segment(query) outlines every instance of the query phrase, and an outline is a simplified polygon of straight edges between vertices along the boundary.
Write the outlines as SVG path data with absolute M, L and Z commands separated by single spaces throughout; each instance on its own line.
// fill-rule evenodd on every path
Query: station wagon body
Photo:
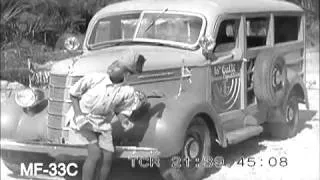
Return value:
M 83 44 L 83 55 L 58 62 L 51 69 L 48 89 L 44 90 L 47 97 L 46 102 L 31 108 L 20 108 L 12 96 L 6 100 L 6 106 L 1 105 L 1 148 L 4 160 L 12 168 L 13 162 L 26 161 L 29 157 L 48 162 L 44 158 L 63 160 L 73 159 L 86 156 L 86 149 L 77 135 L 65 128 L 68 110 L 71 106 L 68 90 L 72 84 L 85 75 L 94 72 L 106 72 L 107 66 L 121 57 L 129 58 L 132 51 L 143 56 L 146 60 L 141 74 L 130 75 L 125 82 L 142 91 L 147 95 L 150 106 L 132 117 L 135 127 L 126 133 L 118 126 L 113 127 L 117 157 L 128 158 L 134 152 L 136 156 L 143 157 L 157 156 L 162 159 L 169 158 L 178 154 L 185 156 L 190 155 L 190 159 L 210 154 L 207 150 L 217 145 L 224 148 L 260 134 L 266 129 L 272 135 L 287 139 L 295 134 L 298 109 L 296 103 L 304 103 L 308 106 L 306 89 L 304 84 L 305 74 L 305 18 L 303 10 L 294 4 L 275 0 L 246 0 L 238 1 L 226 0 L 176 1 L 158 0 L 138 0 L 118 3 L 107 6 L 99 11 L 92 19 L 88 27 L 86 37 Z M 182 173 L 195 179 L 200 177 L 203 171 L 196 168 Z

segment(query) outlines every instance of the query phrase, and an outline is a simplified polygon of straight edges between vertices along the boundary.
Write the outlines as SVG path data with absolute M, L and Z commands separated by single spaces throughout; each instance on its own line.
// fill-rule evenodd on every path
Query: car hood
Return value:
M 99 50 L 93 50 L 85 53 L 79 56 L 58 62 L 52 67 L 51 73 L 64 75 L 67 74 L 78 76 L 84 75 L 88 73 L 95 72 L 106 72 L 107 68 L 111 63 L 120 58 L 124 56 L 133 56 L 128 52 L 133 51 L 144 56 L 146 60 L 143 71 L 147 71 L 180 67 L 184 64 L 187 66 L 195 66 L 204 64 L 206 61 L 200 50 L 194 50 L 196 51 L 175 48 L 171 47 L 155 46 L 150 46 L 137 45 L 133 46 L 121 46 L 111 47 Z

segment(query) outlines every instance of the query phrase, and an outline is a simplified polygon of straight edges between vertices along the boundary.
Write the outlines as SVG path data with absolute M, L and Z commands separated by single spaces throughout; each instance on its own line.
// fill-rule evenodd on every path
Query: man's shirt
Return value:
M 69 91 L 70 95 L 80 98 L 79 103 L 81 111 L 86 114 L 89 120 L 92 125 L 97 126 L 96 128 L 104 129 L 104 127 L 108 127 L 108 123 L 114 118 L 115 114 L 123 114 L 129 117 L 135 109 L 136 110 L 139 106 L 140 100 L 136 92 L 133 87 L 125 85 L 119 84 L 112 84 L 108 74 L 100 73 L 92 73 L 94 74 L 87 75 L 82 78 L 71 87 Z

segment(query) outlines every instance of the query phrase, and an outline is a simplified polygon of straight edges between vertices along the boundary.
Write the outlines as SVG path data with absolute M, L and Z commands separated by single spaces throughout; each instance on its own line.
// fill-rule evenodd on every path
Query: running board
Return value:
M 239 129 L 228 132 L 227 132 L 226 136 L 228 144 L 236 144 L 247 139 L 251 138 L 251 137 L 259 135 L 263 130 L 263 127 L 261 126 L 249 126 Z

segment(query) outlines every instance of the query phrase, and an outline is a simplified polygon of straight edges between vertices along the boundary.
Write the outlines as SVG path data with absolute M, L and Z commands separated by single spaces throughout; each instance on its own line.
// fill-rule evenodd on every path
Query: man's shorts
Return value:
M 88 140 L 89 144 L 93 144 L 98 143 L 98 146 L 103 149 L 110 152 L 114 152 L 113 140 L 112 136 L 112 132 L 111 130 L 100 133 L 99 131 L 99 133 L 87 130 L 76 131 L 80 134 L 80 135 L 84 137 Z

